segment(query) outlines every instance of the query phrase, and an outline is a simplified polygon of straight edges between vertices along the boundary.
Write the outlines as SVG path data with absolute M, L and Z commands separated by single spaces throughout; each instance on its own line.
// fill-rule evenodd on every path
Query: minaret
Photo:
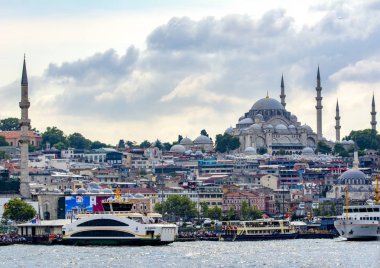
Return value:
M 322 102 L 321 103 L 322 99 L 321 93 L 322 89 L 320 81 L 320 74 L 319 67 L 318 65 L 317 78 L 317 85 L 316 89 L 317 93 L 316 102 L 317 100 L 317 105 L 315 106 L 317 111 L 317 139 L 318 141 L 322 140 L 322 107 L 323 109 Z
M 283 76 L 282 74 L 281 83 L 281 93 L 280 95 L 281 103 L 285 109 L 286 104 L 285 99 L 286 95 L 285 94 L 285 90 Z
M 376 118 L 375 103 L 374 95 L 373 93 L 372 103 L 371 118 L 371 123 L 370 121 L 372 129 L 372 130 L 376 130 L 376 127 L 377 123 Z
M 28 111 L 30 104 L 28 97 L 28 84 L 27 73 L 26 69 L 25 56 L 24 57 L 21 84 L 21 102 L 18 104 L 21 109 L 21 118 L 20 122 L 21 132 L 21 136 L 19 141 L 21 149 L 21 157 L 20 172 L 21 170 L 20 179 L 20 193 L 22 198 L 27 199 L 31 198 L 30 188 L 29 183 L 28 155 L 28 149 L 29 141 L 28 132 L 30 128 L 30 121 L 28 118 Z
M 353 165 L 353 169 L 359 169 L 359 163 L 358 152 L 358 148 L 356 143 L 355 141 L 354 150 L 354 154 Z
M 340 141 L 340 128 L 341 130 L 340 121 L 340 117 L 341 119 L 339 112 L 339 106 L 338 101 L 337 99 L 336 110 L 336 117 L 335 115 L 336 124 L 335 128 L 336 132 L 336 141 Z

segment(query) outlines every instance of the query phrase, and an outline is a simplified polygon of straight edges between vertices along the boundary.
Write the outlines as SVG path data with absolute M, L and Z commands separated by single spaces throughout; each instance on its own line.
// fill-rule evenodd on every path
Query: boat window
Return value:
M 348 210 L 349 213 L 352 213 L 353 211 L 352 207 L 351 209 L 350 207 Z
M 134 235 L 130 233 L 120 231 L 110 230 L 92 230 L 90 231 L 84 231 L 73 234 L 71 237 L 134 237 Z
M 359 212 L 367 212 L 366 209 L 367 208 L 359 208 Z
M 377 207 L 372 209 L 374 209 L 374 212 L 379 212 L 380 210 L 380 208 Z
M 373 208 L 367 208 L 368 213 L 369 212 L 373 212 Z
M 127 224 L 116 220 L 110 219 L 93 219 L 95 220 L 90 220 L 82 223 L 78 225 L 78 227 L 91 226 L 130 226 Z
M 359 212 L 359 209 L 357 208 L 352 209 L 355 211 L 353 212 Z

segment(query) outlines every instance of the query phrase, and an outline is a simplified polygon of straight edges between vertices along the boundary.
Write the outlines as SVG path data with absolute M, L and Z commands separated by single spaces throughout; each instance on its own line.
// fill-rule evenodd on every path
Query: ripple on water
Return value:
M 167 246 L 157 247 L 148 246 L 144 247 L 89 247 L 17 245 L 9 246 L 0 248 L 0 267 L 99 267 L 178 267 L 182 268 L 193 267 L 378 267 L 380 260 L 380 243 L 376 241 L 368 242 L 341 242 L 326 239 L 324 240 L 298 240 L 276 241 L 228 242 L 189 242 L 175 243 Z

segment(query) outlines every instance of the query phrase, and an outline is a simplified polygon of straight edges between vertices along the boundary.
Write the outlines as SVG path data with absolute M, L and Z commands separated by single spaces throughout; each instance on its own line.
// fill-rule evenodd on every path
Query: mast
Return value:
M 348 221 L 348 213 L 349 199 L 349 195 L 348 197 L 349 193 L 349 186 L 347 182 L 345 192 L 346 192 L 345 196 L 346 208 L 346 212 L 345 210 L 346 216 L 346 221 Z

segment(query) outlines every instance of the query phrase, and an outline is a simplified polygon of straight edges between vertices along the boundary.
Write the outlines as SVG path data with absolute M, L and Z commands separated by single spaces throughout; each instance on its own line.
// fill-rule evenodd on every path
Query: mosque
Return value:
M 237 151 L 240 153 L 256 151 L 256 149 L 262 148 L 266 149 L 268 154 L 276 155 L 280 153 L 291 154 L 300 154 L 304 152 L 315 151 L 318 141 L 325 140 L 322 135 L 322 100 L 321 91 L 322 91 L 319 66 L 317 72 L 316 101 L 317 123 L 317 132 L 315 133 L 309 125 L 303 125 L 298 121 L 297 116 L 286 110 L 284 78 L 281 78 L 281 92 L 280 96 L 281 102 L 268 96 L 255 102 L 249 111 L 239 118 L 235 128 L 231 127 L 224 132 L 233 136 L 238 137 L 241 145 Z M 340 123 L 339 106 L 337 101 L 335 120 L 336 141 L 340 142 Z M 371 127 L 376 130 L 376 117 L 374 96 L 372 100 L 371 123 Z

